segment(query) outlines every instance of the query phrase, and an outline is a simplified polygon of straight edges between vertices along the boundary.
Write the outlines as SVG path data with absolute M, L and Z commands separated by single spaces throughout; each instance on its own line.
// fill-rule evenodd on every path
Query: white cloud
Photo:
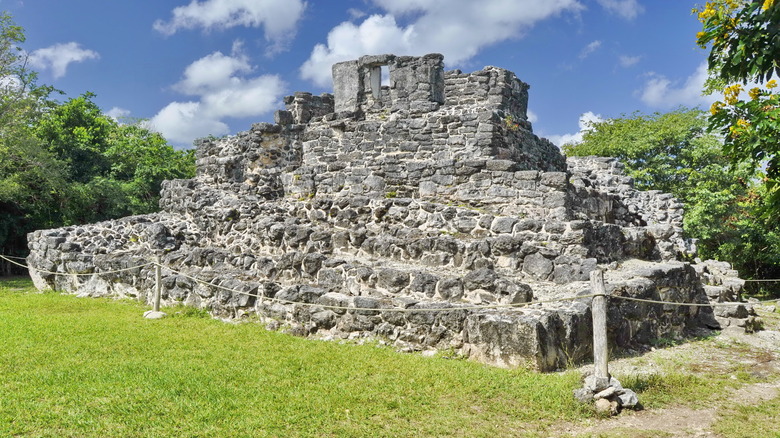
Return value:
M 188 95 L 200 95 L 206 93 L 210 90 L 228 87 L 238 73 L 249 73 L 252 69 L 246 57 L 242 55 L 234 56 L 225 55 L 220 52 L 215 52 L 194 62 L 185 68 L 184 78 L 174 86 L 176 90 Z
M 347 11 L 351 19 L 359 19 L 366 16 L 367 14 L 361 10 L 356 8 L 349 8 Z
M 18 77 L 12 76 L 0 76 L 0 88 L 4 91 L 21 91 L 24 85 Z
M 57 79 L 65 75 L 69 64 L 75 62 L 81 62 L 90 59 L 98 59 L 99 55 L 97 52 L 82 48 L 77 42 L 69 42 L 54 45 L 31 52 L 29 56 L 29 62 L 31 66 L 44 70 L 50 70 L 54 78 Z
M 600 48 L 601 44 L 602 44 L 600 40 L 595 40 L 582 49 L 579 55 L 579 59 L 584 59 L 588 57 L 588 56 L 599 48 Z
M 536 113 L 532 112 L 531 110 L 527 110 L 527 120 L 532 123 L 534 123 L 538 121 L 538 117 Z
M 277 45 L 294 33 L 298 22 L 302 15 L 306 5 L 303 0 L 207 0 L 201 1 L 193 0 L 187 5 L 173 8 L 171 21 L 158 20 L 152 25 L 154 29 L 166 35 L 171 35 L 182 29 L 188 29 L 201 28 L 205 30 L 220 29 L 225 29 L 238 26 L 251 27 L 258 27 L 263 26 L 266 39 L 273 42 Z
M 567 12 L 581 11 L 583 7 L 578 0 L 550 0 L 543 2 L 535 0 L 484 0 L 477 2 L 470 0 L 373 0 L 374 4 L 387 13 L 368 16 L 360 23 L 344 22 L 333 28 L 327 36 L 327 44 L 316 44 L 309 58 L 301 68 L 301 76 L 325 88 L 330 84 L 332 64 L 370 54 L 394 53 L 401 55 L 420 55 L 434 52 L 443 54 L 449 66 L 457 65 L 470 59 L 482 48 L 507 39 L 520 37 L 539 21 Z M 407 15 L 413 21 L 407 25 L 399 25 L 396 18 Z
M 150 121 L 151 127 L 160 132 L 170 141 L 182 145 L 189 145 L 194 139 L 210 135 L 220 136 L 229 133 L 229 126 L 222 120 L 226 118 L 258 116 L 273 110 L 279 106 L 280 100 L 285 90 L 285 83 L 276 75 L 263 75 L 255 77 L 247 77 L 253 70 L 247 58 L 240 50 L 240 44 L 234 44 L 234 51 L 230 56 L 215 52 L 195 61 L 185 68 L 182 80 L 173 86 L 173 89 L 187 95 L 194 96 L 199 99 L 182 102 L 172 102 L 157 113 Z
M 116 121 L 120 121 L 122 119 L 129 117 L 131 113 L 129 110 L 118 107 L 113 107 L 105 113 L 107 115 Z
M 635 65 L 641 60 L 642 56 L 636 56 L 620 55 L 619 58 L 619 62 L 621 67 L 627 68 Z
M 638 0 L 597 0 L 600 5 L 610 12 L 618 15 L 627 20 L 632 20 L 640 14 L 644 12 L 644 7 L 639 4 Z
M 701 95 L 707 75 L 707 65 L 705 61 L 697 67 L 696 71 L 692 74 L 681 84 L 677 81 L 673 81 L 665 76 L 655 73 L 649 73 L 649 78 L 638 92 L 640 98 L 642 102 L 651 107 L 663 109 L 670 109 L 681 105 L 693 107 L 702 105 L 708 106 L 717 99 L 717 95 Z
M 571 134 L 553 135 L 546 136 L 548 139 L 559 147 L 569 143 L 581 143 L 585 132 L 592 130 L 591 123 L 601 122 L 605 120 L 601 115 L 588 111 L 588 112 L 581 114 L 578 121 L 579 128 L 579 132 Z
M 165 138 L 174 143 L 182 145 L 189 145 L 194 139 L 212 135 L 219 136 L 229 133 L 229 128 L 227 124 L 205 114 L 200 103 L 192 101 L 188 102 L 172 102 L 165 107 L 150 120 L 151 128 L 161 133 Z

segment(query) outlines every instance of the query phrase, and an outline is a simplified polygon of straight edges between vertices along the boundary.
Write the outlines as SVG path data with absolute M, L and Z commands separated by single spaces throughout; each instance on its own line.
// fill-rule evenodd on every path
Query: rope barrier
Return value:
M 13 259 L 20 260 L 26 260 L 26 257 L 8 256 L 0 256 L 1 257 Z
M 133 270 L 142 267 L 155 264 L 154 262 L 150 262 L 131 267 L 114 270 L 107 271 L 103 271 L 88 273 L 55 272 L 41 269 L 33 267 L 31 268 L 28 266 L 14 261 L 4 255 L 0 255 L 0 259 L 2 259 L 10 263 L 24 268 L 37 270 L 36 271 L 44 274 L 61 275 L 88 276 L 96 274 L 109 274 L 123 272 Z
M 608 297 L 621 299 L 631 301 L 642 302 L 656 304 L 665 304 L 692 307 L 719 307 L 732 306 L 736 304 L 761 305 L 768 303 L 778 302 L 780 299 L 776 299 L 756 302 L 754 303 L 727 302 L 721 303 L 712 303 L 708 304 L 698 303 L 670 302 L 659 300 L 654 300 L 623 296 L 618 296 L 608 295 Z
M 538 300 L 520 303 L 508 304 L 481 305 L 433 308 L 380 308 L 358 307 L 341 306 L 300 302 L 253 294 L 213 284 L 188 275 L 161 265 L 161 267 L 179 275 L 197 282 L 230 292 L 265 300 L 286 304 L 292 304 L 336 310 L 350 310 L 405 313 L 422 312 L 436 312 L 464 310 L 507 309 L 525 307 L 537 304 L 544 304 L 590 298 L 596 296 L 592 294 L 570 297 L 566 297 L 548 300 Z
M 90 273 L 77 273 L 55 272 L 32 268 L 41 273 L 57 275 L 79 275 L 109 274 L 123 272 L 151 265 L 156 265 L 173 273 L 196 282 L 202 284 L 232 293 L 253 297 L 262 301 L 269 301 L 282 304 L 299 305 L 307 307 L 314 307 L 333 310 L 379 312 L 394 312 L 403 313 L 426 312 L 437 312 L 465 310 L 513 309 L 526 307 L 538 304 L 547 304 L 593 298 L 598 294 L 591 294 L 545 300 L 535 300 L 521 303 L 461 306 L 430 308 L 380 308 L 345 306 L 299 302 L 261 295 L 242 291 L 211 283 L 192 276 L 155 262 L 149 262 L 137 266 L 115 270 Z M 695 307 L 719 307 L 732 306 L 739 303 L 694 303 L 674 302 L 613 295 L 607 297 L 630 301 L 656 304 Z M 769 300 L 743 304 L 758 305 L 779 302 L 780 298 Z M 11 260 L 6 256 L 0 255 L 0 259 L 3 259 L 13 264 L 29 269 L 29 267 Z

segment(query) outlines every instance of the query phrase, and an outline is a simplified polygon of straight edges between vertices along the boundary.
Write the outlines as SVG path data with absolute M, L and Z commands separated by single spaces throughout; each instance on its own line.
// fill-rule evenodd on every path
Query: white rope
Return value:
M 4 257 L 12 259 L 21 260 L 26 260 L 26 258 L 25 257 L 9 256 L 4 256 Z
M 0 259 L 5 260 L 10 263 L 24 268 L 31 269 L 43 274 L 62 275 L 87 276 L 98 274 L 110 274 L 128 271 L 136 269 L 142 267 L 155 264 L 154 262 L 150 262 L 131 267 L 114 270 L 106 271 L 98 271 L 90 273 L 80 273 L 60 272 L 56 272 L 40 269 L 22 264 L 14 261 L 4 255 L 0 255 Z
M 527 302 L 512 304 L 479 305 L 467 306 L 458 306 L 446 308 L 422 308 L 418 309 L 398 308 L 372 308 L 340 306 L 298 302 L 245 292 L 210 283 L 161 265 L 161 267 L 181 276 L 206 285 L 241 295 L 251 296 L 263 300 L 267 300 L 285 304 L 292 304 L 336 310 L 351 310 L 406 313 L 419 312 L 437 312 L 459 310 L 511 309 L 525 307 L 537 304 L 545 304 L 591 298 L 598 294 L 592 294 L 546 300 L 536 300 Z M 769 300 L 755 303 L 712 303 L 708 304 L 696 303 L 673 302 L 658 300 L 653 300 L 613 295 L 607 295 L 607 297 L 655 304 L 663 304 L 693 307 L 726 307 L 738 304 L 746 304 L 750 305 L 776 302 L 780 299 Z
M 461 306 L 434 308 L 381 308 L 353 307 L 299 302 L 245 292 L 225 287 L 220 285 L 216 285 L 172 269 L 168 267 L 160 265 L 161 267 L 181 276 L 206 285 L 234 293 L 254 297 L 262 300 L 266 300 L 276 302 L 283 304 L 291 304 L 335 310 L 347 310 L 368 311 L 409 313 L 418 312 L 436 312 L 464 310 L 507 309 L 525 307 L 536 304 L 544 304 L 567 301 L 572 301 L 580 299 L 591 298 L 596 295 L 586 295 L 560 298 L 548 300 L 539 300 L 513 304 L 476 305 L 468 306 Z
M 776 299 L 756 302 L 752 303 L 732 302 L 725 302 L 705 304 L 701 303 L 667 302 L 669 301 L 654 300 L 622 296 L 614 296 L 608 295 L 608 297 L 621 299 L 631 301 L 642 302 L 656 304 L 665 304 L 692 307 L 722 307 L 733 306 L 737 304 L 754 305 L 762 305 L 768 303 L 773 303 L 779 301 L 780 299 Z
M 68 273 L 47 271 L 27 266 L 12 260 L 6 256 L 0 254 L 0 258 L 24 268 L 33 269 L 44 274 L 85 276 L 99 274 L 109 274 L 123 272 L 151 265 L 156 265 L 173 273 L 205 285 L 233 293 L 257 298 L 262 301 L 269 301 L 284 304 L 299 305 L 334 310 L 380 312 L 397 312 L 402 313 L 425 312 L 438 312 L 464 310 L 510 309 L 526 307 L 538 304 L 546 304 L 592 298 L 598 294 L 592 294 L 543 300 L 535 300 L 521 303 L 507 304 L 478 305 L 431 308 L 375 308 L 342 306 L 312 303 L 299 302 L 250 293 L 211 283 L 186 274 L 155 262 L 150 262 L 132 267 L 115 270 L 89 273 Z M 723 307 L 732 306 L 736 304 L 759 305 L 778 302 L 780 299 L 775 299 L 750 303 L 695 303 L 673 302 L 614 295 L 608 295 L 606 297 L 645 303 L 693 307 Z

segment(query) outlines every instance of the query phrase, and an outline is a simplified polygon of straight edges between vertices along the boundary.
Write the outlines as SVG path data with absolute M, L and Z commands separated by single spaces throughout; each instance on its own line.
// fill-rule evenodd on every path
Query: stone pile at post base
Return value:
M 592 343 L 589 297 L 588 272 L 602 266 L 611 295 L 704 304 L 709 300 L 701 279 L 706 276 L 711 296 L 738 293 L 741 283 L 734 272 L 681 261 L 692 258 L 682 234 L 682 205 L 668 193 L 635 190 L 618 161 L 608 158 L 565 158 L 554 144 L 535 135 L 527 118 L 528 86 L 507 70 L 491 67 L 471 73 L 444 71 L 442 55 L 433 54 L 420 57 L 370 56 L 334 65 L 334 94 L 295 93 L 275 115 L 275 123 L 259 123 L 236 136 L 198 141 L 196 178 L 164 182 L 159 213 L 30 233 L 28 265 L 36 286 L 88 296 L 130 297 L 150 303 L 155 289 L 153 264 L 114 273 L 152 261 L 157 254 L 163 263 L 162 301 L 208 309 L 214 316 L 237 319 L 249 314 L 298 334 L 339 339 L 375 337 L 407 350 L 453 349 L 478 360 L 502 366 L 528 366 L 550 371 L 591 357 Z M 608 307 L 609 342 L 616 349 L 640 349 L 658 338 L 675 338 L 700 325 L 717 326 L 710 308 L 693 308 L 611 299 Z M 524 303 L 533 300 L 550 301 L 521 308 L 473 309 L 477 305 Z M 389 70 L 389 85 L 382 84 L 382 69 Z M 435 312 L 411 312 L 425 308 L 447 309 Z

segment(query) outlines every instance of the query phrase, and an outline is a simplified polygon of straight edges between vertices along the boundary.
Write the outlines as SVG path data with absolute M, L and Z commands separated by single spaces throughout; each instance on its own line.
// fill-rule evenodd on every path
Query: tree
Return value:
M 159 133 L 148 130 L 143 125 L 143 120 L 132 124 L 120 125 L 112 132 L 108 149 L 105 154 L 111 165 L 109 177 L 116 181 L 121 181 L 122 190 L 127 196 L 127 210 L 129 214 L 141 214 L 157 210 L 162 181 L 166 179 L 191 178 L 195 173 L 195 161 L 194 150 L 174 150 Z
M 63 217 L 66 224 L 86 223 L 129 215 L 153 212 L 158 209 L 159 194 L 162 180 L 193 177 L 195 172 L 194 150 L 176 150 L 159 134 L 144 127 L 142 120 L 132 124 L 122 124 L 104 114 L 93 101 L 94 94 L 86 93 L 76 98 L 70 99 L 47 113 L 36 125 L 35 133 L 58 160 L 67 163 L 68 177 L 71 182 L 63 207 Z
M 49 97 L 56 89 L 36 84 L 37 74 L 27 68 L 26 53 L 18 46 L 25 41 L 23 28 L 15 25 L 9 14 L 0 13 L 0 254 L 22 256 L 27 254 L 26 234 L 34 230 L 115 218 L 131 214 L 149 213 L 157 210 L 160 186 L 163 179 L 192 177 L 195 169 L 193 151 L 175 151 L 161 136 L 146 129 L 141 124 L 123 125 L 105 115 L 93 101 L 91 92 L 60 104 Z M 10 273 L 10 264 L 0 262 L 0 274 Z
M 4 133 L 9 129 L 21 126 L 38 115 L 44 109 L 52 103 L 47 97 L 54 91 L 54 87 L 37 85 L 37 73 L 29 69 L 27 65 L 27 56 L 20 46 L 25 40 L 24 30 L 14 23 L 11 16 L 5 12 L 0 12 L 0 133 Z
M 59 223 L 60 217 L 55 209 L 58 203 L 57 194 L 65 184 L 61 163 L 41 145 L 31 128 L 46 110 L 55 105 L 48 97 L 55 90 L 48 86 L 40 86 L 36 84 L 37 74 L 27 68 L 27 57 L 19 45 L 25 41 L 23 29 L 15 24 L 7 13 L 0 13 L 0 253 L 8 255 L 22 255 L 26 253 L 26 233 L 42 226 Z M 8 263 L 0 263 L 0 273 L 8 273 L 12 270 Z
M 780 7 L 772 0 L 715 0 L 707 2 L 703 7 L 694 10 L 702 24 L 702 29 L 697 35 L 697 44 L 703 48 L 711 45 L 708 63 L 711 79 L 707 90 L 711 92 L 719 88 L 723 89 L 724 101 L 717 101 L 711 106 L 710 127 L 723 135 L 725 151 L 735 164 L 746 161 L 762 170 L 759 176 L 765 184 L 766 195 L 770 201 L 767 205 L 767 214 L 777 214 L 780 209 L 780 96 L 776 90 L 778 84 L 773 75 L 780 76 Z
M 705 173 L 709 177 L 711 167 L 721 169 L 723 160 L 718 151 L 719 142 L 715 137 L 706 134 L 707 122 L 700 110 L 682 108 L 669 113 L 655 113 L 651 115 L 644 115 L 637 112 L 629 116 L 591 124 L 591 130 L 585 133 L 582 143 L 563 145 L 565 154 L 578 156 L 587 155 L 610 156 L 618 158 L 626 164 L 628 174 L 633 177 L 637 188 L 645 190 L 655 189 L 687 196 L 688 190 L 694 188 Z
M 699 239 L 699 254 L 703 257 L 729 261 L 745 276 L 763 278 L 780 274 L 780 224 L 763 214 L 767 198 L 765 188 L 754 183 L 757 169 L 746 163 L 732 164 L 722 152 L 722 139 L 707 132 L 707 121 L 703 111 L 682 108 L 669 113 L 646 115 L 635 113 L 630 116 L 593 123 L 585 134 L 581 143 L 563 145 L 565 154 L 577 156 L 592 155 L 617 157 L 625 163 L 627 173 L 634 178 L 637 188 L 661 190 L 672 194 L 682 201 L 685 207 L 684 228 L 687 236 Z
M 81 96 L 70 99 L 62 104 L 58 105 L 48 112 L 36 123 L 35 131 L 36 135 L 57 158 L 67 164 L 70 179 L 77 182 L 86 183 L 98 176 L 107 176 L 110 169 L 110 163 L 105 154 L 110 147 L 110 141 L 112 134 L 117 128 L 117 123 L 109 117 L 103 114 L 99 107 L 92 101 L 94 94 L 87 92 Z

